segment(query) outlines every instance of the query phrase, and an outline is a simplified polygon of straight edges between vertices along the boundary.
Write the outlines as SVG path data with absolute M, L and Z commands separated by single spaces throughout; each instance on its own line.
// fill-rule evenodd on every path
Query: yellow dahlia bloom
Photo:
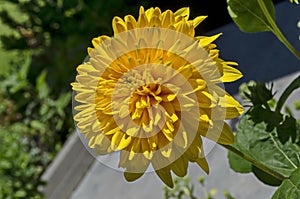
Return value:
M 243 107 L 222 88 L 222 82 L 232 82 L 242 77 L 241 73 L 232 66 L 236 66 L 236 62 L 226 62 L 219 58 L 219 52 L 213 43 L 221 34 L 209 37 L 203 36 L 195 36 L 195 29 L 206 17 L 200 16 L 192 20 L 189 19 L 189 8 L 182 8 L 174 13 L 169 10 L 163 12 L 158 8 L 151 8 L 145 11 L 141 6 L 137 21 L 133 16 L 128 15 L 123 18 L 115 17 L 112 22 L 114 37 L 102 36 L 92 39 L 93 48 L 88 49 L 89 59 L 77 67 L 78 74 L 76 78 L 76 82 L 72 83 L 74 94 L 74 118 L 80 131 L 88 140 L 88 147 L 93 148 L 98 155 L 106 155 L 115 152 L 119 152 L 119 167 L 124 169 L 125 180 L 133 181 L 142 176 L 151 166 L 164 183 L 171 187 L 173 186 L 171 171 L 179 176 L 186 176 L 189 161 L 197 163 L 205 172 L 209 172 L 202 145 L 202 136 L 222 144 L 232 144 L 234 140 L 232 130 L 224 121 L 226 119 L 235 118 L 243 113 Z

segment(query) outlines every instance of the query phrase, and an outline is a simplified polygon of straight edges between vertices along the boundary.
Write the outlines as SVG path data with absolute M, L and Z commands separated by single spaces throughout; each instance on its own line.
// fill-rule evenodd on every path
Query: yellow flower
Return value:
M 118 166 L 125 169 L 124 173 L 126 180 L 133 181 L 142 176 L 151 166 L 164 183 L 171 187 L 173 186 L 171 171 L 180 177 L 186 175 L 189 162 L 196 162 L 207 174 L 209 170 L 203 149 L 201 135 L 218 143 L 225 144 L 232 144 L 234 140 L 232 130 L 223 120 L 237 117 L 243 113 L 244 108 L 222 88 L 222 82 L 232 82 L 242 77 L 241 73 L 232 66 L 236 66 L 236 62 L 226 62 L 219 58 L 219 52 L 213 43 L 221 34 L 209 37 L 205 36 L 195 36 L 195 28 L 207 17 L 201 16 L 189 21 L 189 8 L 182 8 L 174 13 L 169 10 L 163 12 L 158 8 L 151 8 L 145 11 L 141 6 L 137 21 L 133 16 L 128 15 L 123 19 L 115 17 L 112 24 L 115 37 L 102 36 L 92 39 L 93 48 L 88 48 L 89 59 L 77 68 L 78 74 L 76 78 L 76 82 L 72 83 L 74 93 L 74 118 L 80 131 L 89 141 L 87 146 L 94 149 L 98 155 L 104 155 L 116 152 L 120 153 Z
M 297 0 L 290 0 L 291 3 L 293 3 L 293 2 L 297 4 L 299 4 L 299 1 Z

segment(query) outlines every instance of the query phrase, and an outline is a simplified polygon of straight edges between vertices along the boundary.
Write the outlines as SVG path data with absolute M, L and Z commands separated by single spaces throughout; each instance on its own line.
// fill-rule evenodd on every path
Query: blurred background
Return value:
M 39 178 L 55 157 L 68 137 L 74 130 L 74 124 L 72 119 L 71 96 L 71 88 L 70 83 L 74 80 L 76 73 L 76 67 L 83 61 L 87 54 L 87 47 L 91 45 L 92 38 L 101 35 L 112 35 L 111 21 L 114 16 L 124 17 L 127 13 L 137 17 L 139 6 L 142 5 L 146 8 L 158 6 L 163 10 L 170 9 L 174 11 L 182 7 L 190 7 L 191 13 L 191 18 L 201 15 L 209 16 L 197 29 L 197 35 L 210 35 L 222 31 L 232 34 L 232 29 L 225 25 L 231 22 L 226 7 L 226 0 L 213 1 L 209 0 L 148 0 L 141 1 L 125 0 L 0 0 L 0 198 L 42 198 L 38 188 L 43 182 Z M 236 27 L 232 36 L 220 43 L 221 54 L 225 59 L 238 61 L 244 59 L 247 53 L 235 59 L 235 49 L 245 49 L 237 42 L 229 44 L 231 37 L 240 36 Z M 241 68 L 243 72 L 251 74 L 244 81 L 259 77 L 255 70 Z M 261 75 L 260 81 L 268 81 L 285 74 L 277 74 L 271 75 Z M 229 91 L 233 94 L 237 92 L 240 82 L 228 86 Z M 292 68 L 285 68 L 287 74 L 296 70 Z M 244 42 L 248 37 L 243 37 Z M 231 49 L 235 45 L 239 47 Z M 271 46 L 265 46 L 268 50 Z M 274 3 L 282 2 L 278 0 Z

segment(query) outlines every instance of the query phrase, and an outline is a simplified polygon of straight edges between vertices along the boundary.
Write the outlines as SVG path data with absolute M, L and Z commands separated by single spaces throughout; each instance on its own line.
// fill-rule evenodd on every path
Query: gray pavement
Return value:
M 140 179 L 135 182 L 131 183 L 126 182 L 122 173 L 107 167 L 100 163 L 95 161 L 92 167 L 73 195 L 71 199 L 90 199 L 94 198 L 105 199 L 158 199 L 163 198 L 163 185 L 153 172 L 145 175 Z M 228 190 L 238 199 L 250 199 L 254 197 L 257 199 L 263 199 L 270 198 L 274 191 L 274 187 L 267 186 L 261 183 L 252 176 L 252 174 L 239 174 L 230 170 L 227 159 L 227 152 L 221 147 L 216 145 L 212 152 L 208 155 L 208 160 L 211 170 L 209 175 L 206 175 L 196 164 L 190 164 L 188 175 L 192 178 L 192 182 L 197 185 L 196 181 L 199 176 L 205 176 L 208 190 L 215 188 L 219 189 L 216 198 L 224 198 L 222 195 L 223 190 Z M 203 192 L 201 188 L 196 188 L 196 196 L 203 196 Z

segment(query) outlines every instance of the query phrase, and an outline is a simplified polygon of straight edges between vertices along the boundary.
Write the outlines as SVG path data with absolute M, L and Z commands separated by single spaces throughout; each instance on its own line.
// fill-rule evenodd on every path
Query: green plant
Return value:
M 19 122 L 11 125 L 7 127 L 0 127 L 0 194 L 0 198 L 12 199 L 17 198 L 33 198 L 35 199 L 42 198 L 42 194 L 38 191 L 37 187 L 44 183 L 40 180 L 40 176 L 43 170 L 45 165 L 49 162 L 48 154 L 42 154 L 39 148 L 33 146 L 32 140 L 31 140 L 23 135 L 30 129 L 24 124 Z
M 251 103 L 251 107 L 241 119 L 236 132 L 234 145 L 229 146 L 225 146 L 230 152 L 228 156 L 231 168 L 237 172 L 246 173 L 253 172 L 259 180 L 266 184 L 279 187 L 272 198 L 299 198 L 300 195 L 299 182 L 294 179 L 299 178 L 300 172 L 300 131 L 299 120 L 295 119 L 289 108 L 286 108 L 287 115 L 282 110 L 290 94 L 300 87 L 300 76 L 299 76 L 287 86 L 276 103 L 274 99 L 274 92 L 272 86 L 268 87 L 263 83 L 253 83 L 246 85 L 242 91 L 242 95 L 247 101 Z M 300 54 L 285 37 L 276 24 L 275 17 L 275 9 L 271 0 L 258 0 L 254 1 L 234 0 L 228 0 L 228 9 L 232 18 L 242 31 L 247 32 L 255 32 L 270 31 L 287 47 L 294 56 L 300 60 Z
M 300 173 L 300 120 L 294 117 L 292 110 L 285 102 L 293 92 L 300 88 L 300 75 L 288 85 L 280 96 L 278 100 L 273 99 L 276 92 L 273 90 L 273 86 L 260 82 L 256 82 L 252 81 L 241 86 L 241 95 L 247 104 L 249 109 L 241 118 L 237 127 L 234 144 L 230 145 L 221 145 L 229 150 L 228 157 L 231 169 L 240 173 L 248 173 L 252 172 L 260 181 L 268 185 L 279 187 L 271 198 L 274 199 L 298 199 L 300 196 L 300 185 L 299 181 Z M 270 31 L 285 45 L 296 58 L 300 60 L 300 54 L 286 38 L 276 24 L 275 17 L 275 9 L 272 0 L 257 0 L 253 1 L 241 0 L 227 0 L 229 14 L 240 29 L 241 31 L 254 33 L 265 31 Z M 294 110 L 299 110 L 299 103 L 296 99 Z M 184 190 L 187 185 L 185 183 L 180 190 Z M 228 198 L 233 198 L 228 194 Z
M 1 83 L 0 90 L 0 198 L 42 198 L 42 194 L 38 191 L 38 187 L 44 183 L 40 180 L 40 176 L 59 149 L 62 143 L 61 138 L 58 132 L 70 125 L 71 120 L 67 119 L 64 111 L 69 103 L 71 97 L 70 93 L 61 94 L 58 99 L 53 98 L 49 93 L 50 89 L 45 80 L 46 71 L 42 73 L 37 77 L 36 85 L 32 85 L 27 79 L 28 69 L 30 62 L 30 57 L 24 54 L 21 64 L 11 70 L 12 75 L 6 76 L 0 76 Z
M 195 193 L 196 188 L 199 188 L 202 192 L 204 196 L 203 199 L 214 199 L 214 198 L 218 191 L 216 188 L 208 190 L 207 190 L 205 182 L 205 177 L 201 175 L 198 179 L 198 184 L 197 185 L 192 183 L 189 177 L 181 178 L 175 178 L 174 183 L 174 188 L 164 187 L 164 198 L 167 199 L 181 199 L 185 198 L 196 199 L 201 199 L 195 195 L 194 191 Z M 230 192 L 226 190 L 222 193 L 226 199 L 234 199 L 234 198 L 230 193 Z
M 2 0 L 0 4 L 0 40 L 0 56 L 1 60 L 0 69 L 0 178 L 0 198 L 43 198 L 37 187 L 42 184 L 39 177 L 54 157 L 67 137 L 74 129 L 72 118 L 70 83 L 74 78 L 74 67 L 82 62 L 86 54 L 84 49 L 92 37 L 98 36 L 99 32 L 111 33 L 109 22 L 115 14 L 127 7 L 136 7 L 128 1 L 119 0 L 107 1 L 94 1 L 72 0 L 68 1 L 52 0 Z

